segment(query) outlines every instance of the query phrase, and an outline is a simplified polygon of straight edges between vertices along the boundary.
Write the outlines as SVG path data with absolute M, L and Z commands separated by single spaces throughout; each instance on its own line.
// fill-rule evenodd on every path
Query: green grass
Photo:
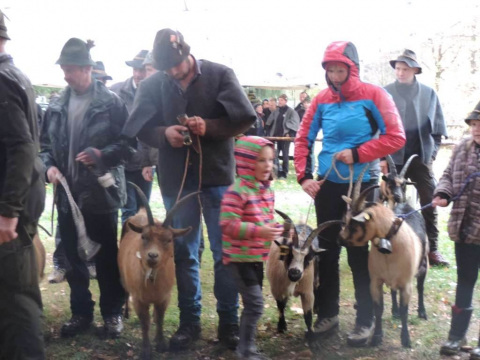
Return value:
M 346 260 L 345 250 L 341 255 L 340 329 L 338 334 L 317 343 L 314 349 L 309 349 L 304 340 L 305 327 L 301 311 L 301 302 L 297 298 L 290 300 L 286 314 L 289 330 L 284 334 L 276 334 L 277 313 L 274 299 L 270 294 L 268 280 L 264 280 L 265 310 L 258 328 L 257 344 L 269 356 L 276 359 L 355 359 L 360 360 L 383 359 L 439 359 L 439 346 L 447 337 L 450 320 L 450 307 L 455 298 L 456 272 L 453 245 L 445 231 L 449 209 L 439 209 L 439 223 L 441 234 L 439 248 L 451 264 L 450 268 L 431 268 L 428 274 L 425 287 L 425 299 L 429 321 L 418 319 L 416 315 L 417 298 L 415 289 L 410 305 L 409 327 L 412 341 L 412 349 L 403 349 L 400 343 L 400 321 L 391 317 L 389 290 L 385 287 L 384 340 L 381 346 L 357 349 L 346 346 L 346 334 L 353 328 L 354 314 L 354 297 L 351 273 Z M 63 322 L 70 318 L 69 301 L 69 289 L 67 283 L 49 284 L 45 278 L 41 284 L 44 306 L 47 359 L 138 359 L 140 351 L 141 333 L 138 319 L 131 308 L 131 318 L 125 322 L 125 329 L 120 340 L 101 340 L 96 335 L 96 329 L 73 339 L 63 339 L 59 337 L 59 330 Z M 155 359 L 234 359 L 233 352 L 223 349 L 216 341 L 217 317 L 213 292 L 213 270 L 211 253 L 207 248 L 203 256 L 201 273 L 203 294 L 202 337 L 192 350 L 176 353 L 153 354 Z M 277 181 L 274 185 L 276 196 L 276 207 L 289 214 L 294 221 L 306 220 L 311 201 L 302 191 L 296 182 L 292 171 L 286 181 Z M 177 295 L 175 291 L 167 311 L 164 329 L 168 338 L 176 331 L 178 323 Z M 154 215 L 163 220 L 165 214 L 158 188 L 155 184 L 151 202 Z M 478 335 L 478 310 L 472 318 L 468 336 L 469 344 L 476 346 Z M 54 248 L 54 240 L 40 232 L 48 253 L 47 274 L 52 270 L 51 258 Z M 448 160 L 449 149 L 442 149 L 436 164 L 435 173 L 440 176 Z M 91 281 L 91 290 L 97 303 L 95 316 L 96 326 L 102 326 L 102 320 L 98 310 L 98 286 L 96 281 Z M 51 202 L 41 219 L 42 225 L 49 228 Z M 315 226 L 315 214 L 313 204 L 308 217 L 308 225 Z M 479 286 L 477 286 L 474 298 L 474 307 L 479 308 Z M 468 359 L 468 354 L 462 354 L 458 359 Z M 51 201 L 51 189 L 47 200 Z

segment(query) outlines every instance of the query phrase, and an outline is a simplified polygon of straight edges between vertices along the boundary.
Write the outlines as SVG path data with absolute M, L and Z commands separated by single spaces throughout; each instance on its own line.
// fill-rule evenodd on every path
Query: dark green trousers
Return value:
M 42 325 L 42 305 L 39 287 L 36 260 L 32 240 L 36 230 L 36 224 L 25 225 L 20 223 L 17 228 L 18 238 L 8 243 L 0 245 L 0 360 L 45 359 Z

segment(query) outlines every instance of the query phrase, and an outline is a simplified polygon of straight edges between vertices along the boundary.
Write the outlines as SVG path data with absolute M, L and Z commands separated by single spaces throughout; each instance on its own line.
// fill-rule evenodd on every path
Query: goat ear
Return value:
M 192 228 L 190 225 L 188 228 L 180 229 L 176 229 L 170 226 L 169 225 L 169 229 L 173 234 L 174 238 L 188 234 L 192 229 Z
M 282 245 L 276 240 L 274 240 L 274 243 L 278 246 L 280 247 Z
M 365 222 L 370 220 L 371 218 L 370 214 L 366 212 L 361 212 L 361 213 L 351 218 L 354 220 L 358 222 L 365 223 Z
M 127 222 L 128 227 L 132 230 L 137 233 L 142 233 L 143 231 L 143 227 L 137 225 L 132 222 Z
M 344 195 L 342 195 L 342 199 L 348 204 L 350 205 L 352 203 L 352 199 Z
M 327 249 L 319 248 L 313 248 L 312 246 L 313 251 L 316 253 L 320 253 L 326 251 L 327 251 Z

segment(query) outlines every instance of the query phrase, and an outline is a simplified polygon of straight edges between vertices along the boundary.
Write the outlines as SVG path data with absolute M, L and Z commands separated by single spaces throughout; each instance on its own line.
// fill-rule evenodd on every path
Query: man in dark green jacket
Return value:
M 33 88 L 27 77 L 13 65 L 12 58 L 4 52 L 5 43 L 9 39 L 2 12 L 0 11 L 0 223 L 0 359 L 45 359 L 41 319 L 42 309 L 35 254 L 32 241 L 37 229 L 37 222 L 43 210 L 45 193 L 42 163 L 38 156 L 38 135 L 36 106 Z
M 58 185 L 60 176 L 65 176 L 72 195 L 83 216 L 87 233 L 90 239 L 102 245 L 95 259 L 97 277 L 100 289 L 100 309 L 105 325 L 105 335 L 115 337 L 119 335 L 123 328 L 121 312 L 125 294 L 121 284 L 117 262 L 117 235 L 118 209 L 125 203 L 126 197 L 123 164 L 130 154 L 130 147 L 120 134 L 128 115 L 125 106 L 118 96 L 108 90 L 101 82 L 92 81 L 91 74 L 93 63 L 89 51 L 91 44 L 72 37 L 64 46 L 57 62 L 62 68 L 68 86 L 56 100 L 51 103 L 44 117 L 41 136 L 41 156 L 46 168 L 48 181 Z M 84 261 L 80 257 L 77 249 L 78 237 L 74 218 L 63 186 L 59 185 L 57 189 L 58 222 L 66 253 L 71 269 L 66 275 L 71 291 L 70 297 L 72 317 L 60 330 L 63 337 L 73 336 L 88 329 L 93 319 L 94 302 L 89 289 L 89 274 Z M 107 183 L 101 181 L 108 178 Z

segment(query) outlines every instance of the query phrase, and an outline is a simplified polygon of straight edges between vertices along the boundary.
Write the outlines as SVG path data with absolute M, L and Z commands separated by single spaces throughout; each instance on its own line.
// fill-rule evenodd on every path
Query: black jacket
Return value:
M 178 125 L 177 116 L 183 114 L 202 117 L 207 123 L 207 132 L 201 139 L 201 147 L 203 155 L 202 174 L 202 186 L 216 186 L 229 185 L 233 182 L 235 171 L 234 152 L 234 136 L 247 130 L 256 118 L 255 112 L 231 68 L 219 64 L 203 60 L 200 66 L 201 73 L 194 79 L 184 93 L 174 81 L 162 72 L 158 72 L 141 82 L 135 99 L 133 110 L 124 129 L 124 134 L 131 137 L 135 136 L 144 128 L 160 127 L 161 135 L 157 145 L 159 149 L 159 180 L 162 193 L 171 196 L 176 195 L 181 184 L 188 147 L 172 148 L 165 137 L 165 129 L 172 125 Z M 200 160 L 199 154 L 192 150 L 188 169 L 187 186 L 197 188 Z
M 0 54 L 0 215 L 7 217 L 19 217 L 23 223 L 32 223 L 38 220 L 44 208 L 45 192 L 43 169 L 43 165 L 38 155 L 38 138 L 37 115 L 34 91 L 29 79 L 18 69 L 13 65 L 12 58 L 6 54 Z
M 136 152 L 125 165 L 125 171 L 137 171 L 142 169 L 143 167 L 148 166 L 156 165 L 158 155 L 158 151 L 139 141 L 136 142 Z M 135 95 L 135 90 L 133 84 L 133 77 L 131 77 L 123 82 L 117 83 L 111 86 L 110 90 L 117 94 L 123 101 L 129 113 L 132 112 Z
M 116 211 L 123 206 L 126 200 L 125 180 L 123 164 L 131 155 L 131 149 L 125 138 L 121 138 L 121 131 L 128 116 L 127 110 L 121 99 L 117 95 L 110 91 L 100 81 L 94 81 L 93 98 L 89 108 L 86 113 L 85 125 L 80 133 L 79 149 L 91 147 L 101 150 L 103 164 L 115 178 L 115 185 L 105 189 L 98 183 L 97 176 L 85 166 L 79 165 L 78 180 L 74 182 L 68 176 L 69 137 L 67 129 L 68 107 L 71 89 L 67 87 L 60 96 L 51 103 L 44 117 L 41 135 L 41 156 L 47 170 L 52 166 L 56 166 L 67 179 L 77 205 L 83 210 L 93 213 L 107 213 Z M 58 204 L 59 211 L 66 211 L 68 204 L 62 187 L 60 185 Z

